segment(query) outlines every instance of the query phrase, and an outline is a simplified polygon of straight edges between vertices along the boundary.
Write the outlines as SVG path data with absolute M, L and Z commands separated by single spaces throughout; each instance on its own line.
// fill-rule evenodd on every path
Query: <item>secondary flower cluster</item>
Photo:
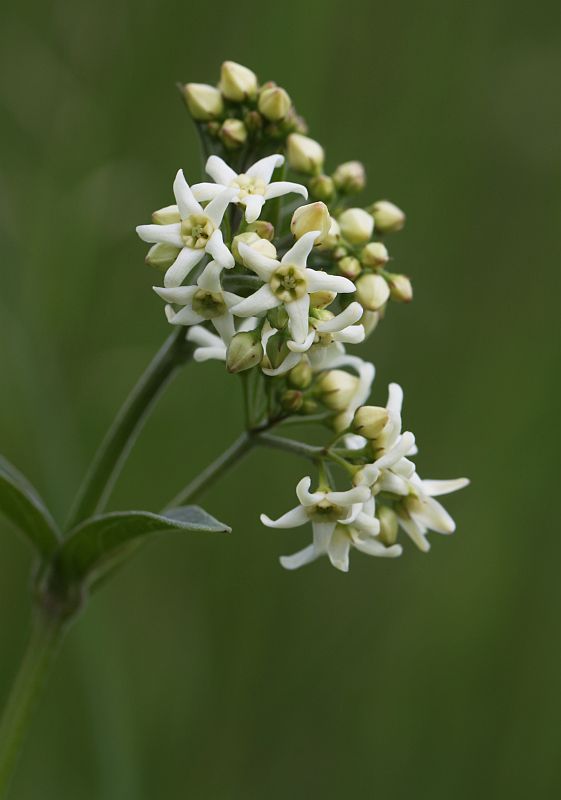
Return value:
M 331 175 L 324 173 L 325 154 L 320 144 L 304 135 L 306 129 L 285 90 L 269 82 L 260 86 L 254 72 L 238 64 L 224 62 L 218 87 L 190 83 L 182 89 L 208 157 L 204 167 L 210 180 L 189 185 L 180 169 L 173 183 L 175 203 L 153 212 L 152 223 L 136 228 L 140 238 L 151 245 L 146 261 L 163 272 L 163 285 L 153 289 L 165 302 L 165 313 L 170 325 L 187 326 L 187 338 L 195 344 L 194 360 L 224 360 L 230 373 L 253 373 L 251 406 L 260 410 L 253 429 L 265 431 L 289 417 L 316 417 L 336 435 L 332 444 L 313 456 L 319 468 L 319 486 L 311 493 L 311 478 L 303 478 L 297 486 L 298 506 L 274 522 L 262 515 L 265 526 L 285 528 L 312 522 L 314 542 L 298 554 L 280 560 L 286 568 L 295 568 L 326 553 L 335 567 L 346 571 L 351 546 L 371 555 L 399 556 L 398 531 L 401 527 L 421 550 L 428 550 L 427 531 L 451 533 L 455 523 L 433 497 L 463 487 L 467 481 L 422 481 L 409 457 L 416 452 L 413 434 L 401 431 L 402 389 L 392 383 L 387 407 L 366 406 L 374 376 L 374 365 L 346 352 L 346 345 L 360 343 L 375 329 L 391 299 L 407 303 L 413 298 L 409 278 L 386 269 L 390 258 L 383 236 L 402 228 L 406 217 L 398 207 L 384 199 L 363 207 L 351 205 L 352 195 L 365 189 L 365 170 L 359 162 L 342 163 Z M 344 471 L 352 486 L 344 491 L 336 491 L 331 473 L 333 467 Z M 293 180 L 286 180 L 286 167 L 294 173 Z

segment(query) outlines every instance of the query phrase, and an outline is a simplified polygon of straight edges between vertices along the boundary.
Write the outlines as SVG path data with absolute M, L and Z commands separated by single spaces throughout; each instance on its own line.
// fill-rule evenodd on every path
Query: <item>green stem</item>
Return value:
M 13 686 L 0 722 L 0 798 L 4 798 L 35 706 L 65 631 L 64 621 L 47 617 L 39 612 L 33 622 L 33 626 L 27 650 Z
M 181 365 L 190 359 L 192 352 L 192 345 L 185 340 L 185 329 L 181 327 L 170 335 L 129 395 L 105 437 L 80 488 L 67 524 L 69 529 L 90 515 L 103 511 L 118 476 L 140 431 L 161 394 Z
M 256 443 L 269 448 L 278 449 L 308 458 L 315 461 L 328 457 L 328 454 L 323 447 L 308 445 L 308 444 L 276 436 L 266 433 L 260 433 L 256 435 Z

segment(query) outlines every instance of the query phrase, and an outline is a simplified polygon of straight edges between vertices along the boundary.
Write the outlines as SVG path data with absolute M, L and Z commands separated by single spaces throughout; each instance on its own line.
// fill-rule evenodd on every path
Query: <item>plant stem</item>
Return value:
M 170 508 L 183 505 L 194 500 L 232 466 L 242 458 L 256 443 L 251 433 L 246 431 L 240 435 L 236 441 L 223 453 L 194 479 L 167 504 L 166 508 Z
M 4 798 L 28 727 L 39 695 L 44 684 L 50 667 L 64 634 L 65 622 L 58 618 L 48 617 L 41 612 L 37 612 L 26 652 L 13 686 L 0 722 L 0 798 Z
M 308 458 L 316 460 L 328 457 L 328 454 L 323 447 L 308 445 L 308 444 L 276 436 L 266 433 L 260 433 L 256 435 L 256 443 L 266 447 L 278 449 Z
M 185 329 L 181 327 L 170 335 L 129 395 L 110 428 L 97 452 L 76 498 L 67 524 L 69 529 L 90 515 L 101 512 L 106 504 L 118 476 L 143 425 L 147 419 L 157 400 L 180 366 L 190 359 L 193 348 L 191 344 L 185 340 Z

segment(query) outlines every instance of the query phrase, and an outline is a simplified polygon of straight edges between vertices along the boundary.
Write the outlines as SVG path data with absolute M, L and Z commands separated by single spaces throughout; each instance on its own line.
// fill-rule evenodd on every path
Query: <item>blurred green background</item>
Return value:
M 305 545 L 307 531 L 269 531 L 258 524 L 258 512 L 280 513 L 293 504 L 295 483 L 306 470 L 292 455 L 255 453 L 203 499 L 206 508 L 235 527 L 231 537 L 196 535 L 163 539 L 144 552 L 98 598 L 69 637 L 28 741 L 14 786 L 14 800 L 105 800 L 295 798 L 552 798 L 561 792 L 560 526 L 555 504 L 559 480 L 559 232 L 561 20 L 557 1 L 377 2 L 191 3 L 118 0 L 35 2 L 4 7 L 0 43 L 0 219 L 2 287 L 0 298 L 0 449 L 35 482 L 58 516 L 63 516 L 99 439 L 131 385 L 168 331 L 134 227 L 170 199 L 171 179 L 180 165 L 192 179 L 200 177 L 195 133 L 174 89 L 175 80 L 216 81 L 221 60 L 235 59 L 285 86 L 327 150 L 330 166 L 357 157 L 369 168 L 368 201 L 389 196 L 409 213 L 405 231 L 390 242 L 399 269 L 413 276 L 417 301 L 410 307 L 392 307 L 385 322 L 360 352 L 378 364 L 374 400 L 384 402 L 388 380 L 399 380 L 406 390 L 406 425 L 418 434 L 420 472 L 427 477 L 471 476 L 472 486 L 446 502 L 459 527 L 454 538 L 434 536 L 428 557 L 410 548 L 399 562 L 368 559 L 355 553 L 348 576 L 337 573 L 325 560 L 292 575 L 279 568 L 277 557 Z M 235 437 L 242 421 L 238 387 L 216 363 L 185 370 L 150 421 L 112 500 L 112 508 L 146 507 L 154 510 Z M 29 553 L 4 525 L 0 539 L 0 696 L 4 696 L 26 639 Z

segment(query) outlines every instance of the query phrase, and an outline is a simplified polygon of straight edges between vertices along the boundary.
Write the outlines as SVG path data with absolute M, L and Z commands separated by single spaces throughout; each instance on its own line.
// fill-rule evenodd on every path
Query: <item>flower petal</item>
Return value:
M 164 276 L 164 287 L 171 288 L 179 286 L 191 271 L 201 260 L 204 256 L 204 251 L 199 249 L 183 248 L 180 252 L 174 263 L 169 267 Z
M 255 222 L 259 217 L 262 209 L 265 203 L 265 198 L 261 195 L 249 195 L 243 199 L 242 203 L 245 207 L 245 220 L 249 223 Z
M 187 334 L 187 340 L 194 342 L 199 345 L 206 347 L 223 347 L 223 344 L 220 338 L 203 326 L 191 327 Z
M 308 288 L 310 292 L 321 291 L 333 291 L 339 293 L 350 293 L 356 290 L 355 284 L 347 278 L 340 276 L 331 275 L 321 270 L 311 269 L 306 269 L 306 277 L 308 281 Z M 302 241 L 303 237 L 298 241 Z
M 304 185 L 292 182 L 284 181 L 280 181 L 269 184 L 265 192 L 265 199 L 268 200 L 291 193 L 296 193 L 307 199 L 308 195 L 307 189 Z
M 272 377 L 278 376 L 286 373 L 299 364 L 302 357 L 301 353 L 290 352 L 285 358 L 281 364 L 276 368 L 272 368 L 262 367 L 262 370 L 265 375 Z
M 148 243 L 164 243 L 169 244 L 183 249 L 183 241 L 180 234 L 181 223 L 172 223 L 167 225 L 153 224 L 140 225 L 136 227 L 136 231 L 139 237 L 144 241 Z
M 207 160 L 205 169 L 208 175 L 218 184 L 228 187 L 237 177 L 237 173 L 221 158 L 215 155 L 211 155 Z
M 295 342 L 300 344 L 305 342 L 308 336 L 309 322 L 309 313 L 310 299 L 307 293 L 298 299 L 285 304 L 285 308 L 288 314 L 290 331 Z
M 280 301 L 272 291 L 268 285 L 264 285 L 255 292 L 231 308 L 231 312 L 238 316 L 250 316 L 259 315 L 267 311 L 280 305 Z
M 313 536 L 313 543 L 317 553 L 326 552 L 332 535 L 336 526 L 336 522 L 319 522 L 312 520 Z
M 191 188 L 193 195 L 197 201 L 204 202 L 211 200 L 218 196 L 223 191 L 225 187 L 220 184 L 207 182 L 203 182 L 193 185 Z
M 320 554 L 318 554 L 312 544 L 290 556 L 281 556 L 279 560 L 284 569 L 293 570 L 312 562 L 318 558 Z
M 250 178 L 262 180 L 265 184 L 269 184 L 273 173 L 276 168 L 282 166 L 284 162 L 284 157 L 279 154 L 275 154 L 263 158 L 254 163 L 247 171 L 246 174 Z
M 394 545 L 387 547 L 375 539 L 371 538 L 367 539 L 360 539 L 353 541 L 354 547 L 358 550 L 368 555 L 380 557 L 387 557 L 391 558 L 398 557 L 402 554 L 402 549 L 401 545 Z
M 366 334 L 364 327 L 361 325 L 352 325 L 332 334 L 334 340 L 345 343 L 358 344 L 365 340 Z
M 354 324 L 362 317 L 364 311 L 359 302 L 352 302 L 347 308 L 329 320 L 319 322 L 315 326 L 318 331 L 330 333 L 341 331 L 345 328 Z
M 426 537 L 426 529 L 422 528 L 413 520 L 407 517 L 399 515 L 399 524 L 418 548 L 423 552 L 428 552 L 430 548 L 430 544 Z
M 466 487 L 471 482 L 466 478 L 458 478 L 460 479 L 440 480 L 422 480 L 422 488 L 425 494 L 433 497 L 454 492 Z
M 174 193 L 182 220 L 193 214 L 203 214 L 202 206 L 196 200 L 185 178 L 181 168 L 177 173 L 174 181 L 173 188 Z
M 223 341 L 228 345 L 235 333 L 234 319 L 229 312 L 215 317 L 211 319 L 213 325 L 220 335 Z
M 331 491 L 327 493 L 326 498 L 327 500 L 335 505 L 349 506 L 358 503 L 364 503 L 370 498 L 370 490 L 365 486 L 361 485 L 346 491 Z
M 351 542 L 348 536 L 336 528 L 330 540 L 327 552 L 332 565 L 339 570 L 344 572 L 348 572 L 349 566 L 349 553 Z
M 263 524 L 271 528 L 284 529 L 298 527 L 309 522 L 309 518 L 303 506 L 300 505 L 287 512 L 277 519 L 273 520 L 264 514 L 260 514 L 260 519 Z
M 315 331 L 313 330 L 309 332 L 309 333 L 304 342 L 300 343 L 295 342 L 291 340 L 288 340 L 287 343 L 288 348 L 293 352 L 304 353 L 308 351 L 314 342 L 315 336 Z
M 168 321 L 174 325 L 183 325 L 187 326 L 199 324 L 205 320 L 201 315 L 196 313 L 191 307 L 186 306 L 176 313 L 170 318 L 168 315 Z
M 226 210 L 230 202 L 236 197 L 237 193 L 236 189 L 225 189 L 220 193 L 204 208 L 204 213 L 217 228 L 221 225 Z
M 247 267 L 251 269 L 264 281 L 268 281 L 272 274 L 281 265 L 278 261 L 263 255 L 258 252 L 241 241 L 238 246 L 239 253 Z
M 315 492 L 311 493 L 309 490 L 311 485 L 311 478 L 308 475 L 300 480 L 296 487 L 296 494 L 300 502 L 304 506 L 311 506 L 320 502 L 326 495 L 322 492 Z
M 305 268 L 308 257 L 313 247 L 315 241 L 320 234 L 320 231 L 312 231 L 306 233 L 299 239 L 295 243 L 286 253 L 282 258 L 282 263 L 286 263 L 294 265 L 301 268 Z M 315 289 L 310 289 L 310 291 L 315 291 Z M 353 292 L 355 287 L 353 283 Z
M 183 305 L 189 304 L 197 290 L 197 286 L 182 286 L 171 288 L 167 288 L 154 286 L 152 287 L 156 294 L 168 303 L 173 303 Z
M 205 250 L 220 266 L 229 269 L 233 267 L 235 263 L 234 259 L 230 251 L 224 243 L 221 230 L 215 230 L 208 241 Z

